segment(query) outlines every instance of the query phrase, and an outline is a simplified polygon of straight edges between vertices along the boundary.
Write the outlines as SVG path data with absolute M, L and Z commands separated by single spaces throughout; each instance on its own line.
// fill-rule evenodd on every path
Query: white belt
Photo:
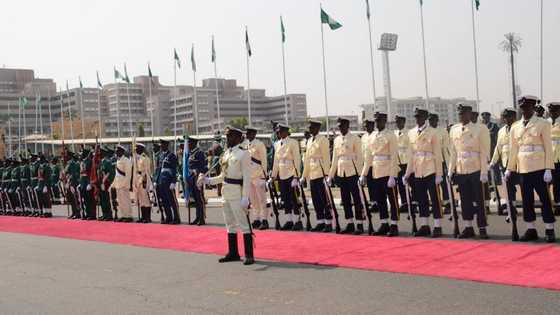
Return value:
M 433 153 L 428 151 L 416 151 L 415 154 L 415 156 L 420 157 L 432 157 L 433 155 Z
M 521 145 L 519 151 L 520 152 L 544 152 L 544 147 L 541 145 Z
M 461 151 L 463 152 L 458 152 L 458 155 L 459 157 L 464 159 L 469 158 L 479 157 L 480 153 L 479 152 L 469 151 Z
M 354 155 L 341 155 L 343 156 L 339 156 L 339 159 L 343 161 L 350 161 L 354 159 Z
M 322 162 L 321 158 L 309 158 L 309 161 L 312 163 L 320 163 Z
M 390 160 L 390 155 L 374 155 L 373 157 L 373 161 L 385 161 Z
M 405 153 L 409 150 L 406 148 L 398 148 L 398 152 L 401 153 Z
M 293 162 L 293 160 L 285 159 L 280 159 L 279 162 L 281 164 L 292 164 Z
M 555 145 L 560 145 L 560 139 L 556 140 L 552 140 L 552 143 Z

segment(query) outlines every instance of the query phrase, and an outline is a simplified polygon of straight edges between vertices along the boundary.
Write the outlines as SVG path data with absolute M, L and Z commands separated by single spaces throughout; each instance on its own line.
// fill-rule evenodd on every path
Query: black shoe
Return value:
M 356 226 L 356 230 L 351 234 L 355 235 L 360 235 L 364 233 L 364 228 L 363 224 L 357 224 Z
M 434 227 L 432 233 L 432 238 L 439 238 L 443 235 L 442 232 L 442 228 L 440 227 Z
M 303 226 L 302 221 L 299 221 L 295 223 L 292 230 L 295 231 L 303 231 Z
M 198 221 L 197 226 L 202 226 L 206 224 L 204 219 L 202 219 Z
M 460 239 L 471 239 L 475 237 L 474 227 L 466 227 L 458 237 Z
M 488 236 L 486 228 L 480 228 L 479 231 L 479 238 L 485 240 L 489 239 L 489 236 Z
M 386 236 L 388 232 L 389 234 L 390 228 L 388 223 L 382 223 L 378 230 L 377 231 L 373 233 L 373 235 L 378 236 Z
M 351 234 L 355 231 L 355 227 L 354 223 L 348 223 L 346 227 L 342 232 L 341 230 L 341 234 Z
M 324 223 L 320 223 L 315 226 L 315 227 L 311 229 L 311 232 L 320 232 L 324 230 L 325 229 L 325 225 Z
M 189 224 L 193 225 L 197 225 L 199 221 L 199 220 L 198 216 L 197 218 L 194 218 L 196 219 Z
M 219 263 L 224 263 L 228 262 L 239 261 L 241 260 L 239 254 L 238 249 L 237 238 L 237 234 L 235 233 L 228 233 L 228 252 L 226 256 L 222 258 L 219 259 Z
M 554 209 L 554 215 L 556 216 L 560 216 L 560 206 L 555 206 Z
M 262 220 L 262 222 L 260 226 L 259 230 L 265 230 L 269 229 L 269 224 L 267 220 L 265 219 L 266 220 Z
M 523 242 L 536 241 L 539 239 L 538 234 L 536 229 L 527 229 L 524 235 L 520 237 L 520 241 Z
M 415 233 L 414 234 L 415 237 L 427 237 L 431 235 L 431 231 L 430 226 L 426 225 L 425 226 L 421 226 L 419 230 Z
M 555 235 L 555 231 L 552 229 L 548 229 L 546 230 L 545 231 L 545 241 L 548 243 L 554 243 L 556 240 Z
M 261 221 L 257 220 L 254 220 L 252 223 L 252 228 L 255 229 L 259 229 L 261 225 Z
M 399 213 L 408 213 L 408 205 L 405 203 L 406 204 L 402 204 L 399 208 Z
M 244 243 L 245 256 L 243 264 L 246 265 L 251 265 L 255 263 L 253 252 L 253 236 L 250 234 L 245 234 L 243 235 Z
M 181 224 L 181 220 L 177 219 L 173 220 L 170 224 L 176 225 L 180 225 Z
M 399 232 L 398 227 L 397 225 L 390 225 L 389 232 L 387 234 L 388 237 L 394 237 L 399 236 Z
M 325 226 L 323 230 L 321 231 L 324 233 L 331 233 L 333 231 L 332 224 L 325 224 Z
M 446 215 L 452 214 L 451 213 L 451 208 L 450 204 L 448 204 L 444 206 L 444 210 L 443 214 Z
M 284 226 L 281 227 L 281 230 L 286 231 L 291 231 L 293 228 L 294 227 L 294 223 L 291 221 L 289 221 L 285 223 Z

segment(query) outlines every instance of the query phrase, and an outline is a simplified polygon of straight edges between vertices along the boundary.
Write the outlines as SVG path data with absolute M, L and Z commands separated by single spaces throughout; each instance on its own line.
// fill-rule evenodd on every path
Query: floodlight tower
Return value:
M 392 111 L 392 104 L 391 79 L 390 74 L 389 51 L 396 51 L 397 45 L 398 35 L 390 33 L 382 33 L 381 38 L 378 50 L 381 50 L 383 53 L 383 59 L 384 81 L 384 85 L 386 100 L 386 109 L 388 117 L 388 121 L 394 120 L 394 114 Z

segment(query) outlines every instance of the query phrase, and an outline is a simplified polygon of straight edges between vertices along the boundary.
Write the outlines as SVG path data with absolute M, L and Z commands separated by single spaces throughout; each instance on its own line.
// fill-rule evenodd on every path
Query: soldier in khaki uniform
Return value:
M 436 130 L 439 138 L 442 150 L 443 169 L 444 175 L 448 169 L 450 154 L 450 139 L 449 134 L 446 128 L 438 127 L 439 123 L 439 115 L 434 113 L 430 113 L 429 118 L 429 122 L 430 126 Z M 445 175 L 443 181 L 439 187 L 442 193 L 443 198 L 442 203 L 444 209 L 444 213 L 448 215 L 451 211 L 450 206 L 450 198 L 447 189 L 447 181 Z
M 115 179 L 113 180 L 112 186 L 116 191 L 118 207 L 118 211 L 121 216 L 118 220 L 120 222 L 132 222 L 132 214 L 130 194 L 130 186 L 132 173 L 132 164 L 129 158 L 125 156 L 125 149 L 122 145 L 118 145 L 116 151 L 117 158 Z
M 136 167 L 134 177 L 134 191 L 138 205 L 141 211 L 141 216 L 138 220 L 139 223 L 151 223 L 151 214 L 152 206 L 149 194 L 152 189 L 152 184 L 151 180 L 152 172 L 151 168 L 153 163 L 145 151 L 145 145 L 138 143 L 136 145 L 136 154 L 134 158 L 136 158 Z
M 302 177 L 302 181 L 309 181 L 312 200 L 316 214 L 317 225 L 311 230 L 315 232 L 332 232 L 332 210 L 329 206 L 329 196 L 326 190 L 325 182 L 327 173 L 330 169 L 330 161 L 329 140 L 324 136 L 319 134 L 322 122 L 313 120 L 309 122 L 309 130 L 311 137 L 307 140 L 306 154 L 304 160 L 304 165 Z
M 290 230 L 299 231 L 303 230 L 303 225 L 301 221 L 301 214 L 296 195 L 296 189 L 299 185 L 299 172 L 301 165 L 301 159 L 299 143 L 298 141 L 289 137 L 289 126 L 282 124 L 278 124 L 277 128 L 280 139 L 274 144 L 274 159 L 271 177 L 274 179 L 279 178 L 279 188 L 286 215 L 288 216 L 287 220 L 281 230 Z
M 416 108 L 415 115 L 417 127 L 410 130 L 408 134 L 410 143 L 409 158 L 406 172 L 403 181 L 411 183 L 413 194 L 413 200 L 418 203 L 421 228 L 414 235 L 419 237 L 424 236 L 429 236 L 433 233 L 430 228 L 429 221 L 430 211 L 429 206 L 431 203 L 434 222 L 433 238 L 442 236 L 441 220 L 442 216 L 441 201 L 440 195 L 437 188 L 442 182 L 442 152 L 437 131 L 428 125 L 427 120 L 429 113 L 425 109 Z
M 396 128 L 394 132 L 397 138 L 397 159 L 399 167 L 399 171 L 397 179 L 398 187 L 398 193 L 400 196 L 400 202 L 401 206 L 399 211 L 404 213 L 407 209 L 406 188 L 403 182 L 403 178 L 405 174 L 407 168 L 409 145 L 408 131 L 405 127 L 406 123 L 406 117 L 397 115 L 395 116 Z
M 490 167 L 495 167 L 497 164 L 502 172 L 507 168 L 508 161 L 510 153 L 510 142 L 511 128 L 516 119 L 517 111 L 512 108 L 506 108 L 502 113 L 502 121 L 506 124 L 501 128 L 499 129 L 497 139 L 496 146 L 491 160 Z M 519 177 L 516 172 L 512 172 L 509 179 L 505 184 L 506 189 L 510 203 L 510 211 L 516 211 L 515 203 L 517 192 L 516 186 L 519 185 Z
M 346 234 L 356 233 L 360 234 L 364 232 L 363 223 L 365 218 L 364 213 L 364 207 L 361 200 L 358 182 L 359 173 L 363 166 L 363 158 L 361 142 L 359 137 L 350 133 L 349 128 L 349 120 L 342 118 L 338 118 L 338 126 L 340 133 L 334 140 L 332 162 L 327 183 L 330 184 L 335 176 L 340 187 L 342 201 L 346 219 L 348 223 L 346 227 L 341 233 Z M 352 209 L 352 205 L 354 205 L 355 217 Z M 354 217 L 357 221 L 357 225 L 354 224 Z
M 488 182 L 488 164 L 487 160 L 489 145 L 487 142 L 489 139 L 484 136 L 483 126 L 471 123 L 471 119 L 472 106 L 459 104 L 458 109 L 460 122 L 452 127 L 450 131 L 450 155 L 448 177 L 453 179 L 458 184 L 461 203 L 462 216 L 465 227 L 458 238 L 474 238 L 475 234 L 473 226 L 474 215 L 477 214 L 477 222 L 481 239 L 488 239 L 486 228 L 487 224 L 483 206 L 483 184 Z
M 368 118 L 364 120 L 364 128 L 365 132 L 361 138 L 362 149 L 362 153 L 365 154 L 366 150 L 369 145 L 369 141 L 370 137 L 375 130 L 375 121 Z M 366 180 L 368 191 L 369 198 L 373 203 L 375 199 L 374 194 L 374 187 L 371 166 L 368 164 L 369 168 Z M 372 206 L 371 208 L 376 210 L 378 208 Z M 364 155 L 364 160 L 367 158 Z
M 524 220 L 527 224 L 527 230 L 520 240 L 525 241 L 533 241 L 538 240 L 538 234 L 534 224 L 536 217 L 534 206 L 534 193 L 536 192 L 542 204 L 542 217 L 545 224 L 546 242 L 555 242 L 554 219 L 548 186 L 552 181 L 553 157 L 551 133 L 551 123 L 536 116 L 534 110 L 537 98 L 533 96 L 525 96 L 520 99 L 520 108 L 522 112 L 522 119 L 513 124 L 511 131 L 510 156 L 505 177 L 507 181 L 513 172 L 517 172 L 520 177 Z
M 204 174 L 200 174 L 198 178 L 198 187 L 204 184 L 213 185 L 223 183 L 222 190 L 222 194 L 224 201 L 223 211 L 228 237 L 228 254 L 219 260 L 220 263 L 236 261 L 240 260 L 237 243 L 237 229 L 240 229 L 243 234 L 245 254 L 244 264 L 249 265 L 254 263 L 253 247 L 253 242 L 250 224 L 248 214 L 250 189 L 251 191 L 252 170 L 250 166 L 251 158 L 249 152 L 240 146 L 243 135 L 242 131 L 232 127 L 226 128 L 227 149 L 222 156 L 220 163 L 222 167 L 222 172 L 218 176 L 210 178 L 204 176 Z
M 550 118 L 552 125 L 551 133 L 553 153 L 554 170 L 553 171 L 553 193 L 555 205 L 555 215 L 560 215 L 560 118 L 560 102 L 554 102 L 548 104 L 548 110 Z
M 250 155 L 251 159 L 250 167 L 251 171 L 251 188 L 249 198 L 253 212 L 254 210 L 254 220 L 251 226 L 255 229 L 262 229 L 264 230 L 269 228 L 268 218 L 269 214 L 269 210 L 266 205 L 267 204 L 266 185 L 267 155 L 266 148 L 262 141 L 256 139 L 257 129 L 253 127 L 247 126 L 246 128 L 246 133 L 247 149 Z
M 381 226 L 374 235 L 398 236 L 398 226 L 399 214 L 397 202 L 396 179 L 398 173 L 397 144 L 397 137 L 393 132 L 386 129 L 387 113 L 375 112 L 375 120 L 377 127 L 377 131 L 373 132 L 369 137 L 369 141 L 364 154 L 364 165 L 361 173 L 360 184 L 365 184 L 367 174 L 369 169 L 372 175 L 373 185 L 372 189 L 374 197 L 372 201 L 376 202 L 379 209 Z M 391 212 L 389 217 L 387 202 L 389 198 Z M 388 220 L 388 219 L 390 219 L 390 226 Z
M 479 113 L 475 111 L 472 111 L 471 118 L 472 123 L 479 126 L 481 130 L 481 136 L 485 138 L 483 142 L 487 143 L 488 148 L 486 152 L 488 152 L 487 161 L 488 162 L 490 161 L 491 143 L 491 138 L 490 131 L 487 126 L 487 125 L 479 121 Z M 484 190 L 483 191 L 484 206 L 486 213 L 490 213 L 490 198 L 491 200 L 489 182 L 485 182 L 487 183 L 483 183 Z

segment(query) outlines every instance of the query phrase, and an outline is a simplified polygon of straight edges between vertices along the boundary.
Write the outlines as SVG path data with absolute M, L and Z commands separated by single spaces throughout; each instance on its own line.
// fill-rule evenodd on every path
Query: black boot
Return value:
M 546 230 L 545 231 L 545 241 L 548 243 L 554 243 L 556 240 L 555 235 L 555 231 L 552 229 L 548 229 Z
M 244 244 L 245 256 L 243 264 L 246 265 L 251 265 L 255 263 L 253 252 L 253 238 L 252 234 L 243 234 L 244 242 Z
M 554 207 L 554 215 L 556 216 L 560 216 L 560 205 L 559 207 L 558 205 Z
M 430 226 L 426 225 L 422 226 L 421 226 L 419 230 L 413 235 L 416 237 L 427 237 L 431 235 L 431 231 Z
M 438 238 L 442 236 L 442 228 L 440 227 L 434 227 L 432 233 L 432 238 Z
M 325 226 L 325 224 L 324 223 L 320 223 L 318 224 L 313 228 L 312 228 L 311 232 L 322 232 L 324 230 Z
M 489 239 L 489 236 L 488 236 L 486 228 L 480 228 L 479 231 L 479 238 L 485 240 Z
M 266 220 L 262 220 L 259 230 L 265 230 L 269 229 L 269 224 L 267 220 L 265 219 Z
M 292 230 L 295 231 L 303 231 L 303 226 L 302 221 L 299 221 L 295 223 Z
M 239 254 L 238 250 L 237 237 L 237 233 L 228 233 L 228 252 L 226 256 L 222 258 L 219 259 L 219 262 L 222 263 L 228 262 L 239 261 L 241 260 Z
M 378 236 L 383 236 L 387 235 L 388 232 L 389 234 L 390 228 L 388 223 L 382 223 L 378 230 L 379 231 L 374 232 L 373 235 Z
M 342 232 L 341 230 L 341 234 L 351 234 L 355 231 L 355 227 L 354 223 L 348 223 L 346 227 Z
M 261 225 L 261 221 L 255 219 L 252 223 L 252 228 L 255 229 L 259 229 Z
M 388 233 L 387 234 L 388 237 L 394 237 L 399 236 L 399 232 L 398 227 L 397 225 L 390 225 L 390 229 Z
M 460 239 L 471 239 L 475 237 L 474 227 L 466 227 L 458 237 Z
M 536 229 L 532 228 L 531 229 L 527 229 L 524 235 L 522 237 L 521 235 L 520 241 L 523 242 L 536 241 L 539 239 L 538 234 Z
M 364 233 L 364 228 L 363 224 L 360 224 L 360 223 L 356 225 L 356 230 L 351 234 L 356 235 L 360 235 Z
M 323 228 L 322 232 L 327 233 L 331 233 L 333 230 L 332 225 L 330 222 L 329 224 L 325 224 L 324 229 Z
M 284 226 L 282 226 L 281 230 L 285 231 L 289 231 L 293 229 L 294 225 L 295 224 L 291 221 L 289 221 L 285 223 Z

